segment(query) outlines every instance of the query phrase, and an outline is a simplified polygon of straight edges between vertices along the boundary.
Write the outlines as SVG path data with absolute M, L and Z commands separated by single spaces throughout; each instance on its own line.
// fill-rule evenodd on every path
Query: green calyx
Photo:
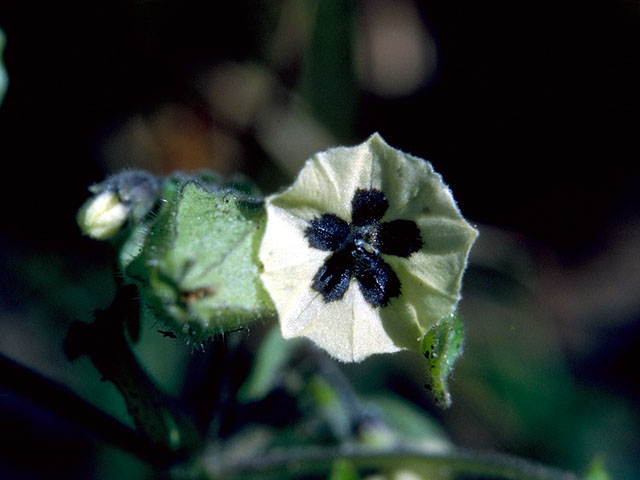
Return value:
M 273 306 L 259 279 L 260 265 L 256 254 L 265 228 L 266 216 L 262 200 L 202 179 L 179 175 L 166 181 L 163 197 L 157 214 L 136 229 L 121 249 L 120 260 L 125 277 L 137 284 L 144 302 L 149 309 L 177 334 L 185 337 L 190 343 L 199 344 L 217 334 L 241 329 L 259 319 L 276 315 Z

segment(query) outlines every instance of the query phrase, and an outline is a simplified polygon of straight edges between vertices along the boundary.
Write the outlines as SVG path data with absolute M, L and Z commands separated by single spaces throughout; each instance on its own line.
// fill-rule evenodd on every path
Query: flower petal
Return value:
M 378 249 L 385 254 L 403 257 L 408 257 L 422 247 L 423 243 L 419 228 L 414 221 L 408 220 L 393 220 L 393 221 L 382 223 L 378 235 Z
M 397 352 L 401 349 L 389 336 L 381 320 L 378 309 L 371 306 L 364 298 L 354 281 L 341 302 L 332 302 L 326 303 L 319 294 L 301 313 L 300 317 L 305 319 L 306 329 L 293 336 L 305 336 L 339 360 L 346 362 L 360 361 L 373 354 Z M 289 323 L 281 320 L 281 328 L 286 339 Z M 290 323 L 296 324 L 298 320 Z
M 441 318 L 452 313 L 460 297 L 455 280 L 447 282 L 446 286 L 441 285 L 446 278 L 437 269 L 448 268 L 452 265 L 444 265 L 451 257 L 442 257 L 436 261 L 428 262 L 425 257 L 430 258 L 430 256 L 416 254 L 409 259 L 392 256 L 384 256 L 391 267 L 396 273 L 402 285 L 402 296 L 392 301 L 390 306 L 396 303 L 406 303 L 413 306 L 418 316 L 416 321 L 425 328 L 429 328 Z M 423 271 L 417 271 L 415 263 L 418 259 L 419 267 L 423 267 L 426 262 L 434 274 L 434 278 L 427 278 Z
M 451 193 L 447 186 L 443 182 L 441 176 L 434 171 L 432 165 L 425 160 L 400 151 L 391 147 L 378 135 L 374 134 L 367 142 L 370 148 L 373 158 L 377 159 L 377 167 L 372 169 L 378 172 L 380 185 L 379 189 L 384 192 L 390 206 L 383 220 L 404 219 L 413 219 L 424 213 L 458 219 L 464 222 Z
M 374 220 L 380 220 L 388 208 L 389 205 L 384 195 L 381 191 L 374 189 L 358 189 L 355 194 L 352 200 L 352 212 L 351 221 L 356 225 L 362 225 L 370 222 Z
M 322 296 L 317 292 L 311 289 L 312 280 L 314 276 L 324 263 L 328 256 L 327 252 L 310 247 L 309 242 L 303 233 L 308 223 L 267 202 L 266 207 L 269 220 L 260 246 L 259 257 L 263 265 L 262 281 L 277 308 L 283 334 L 286 338 L 290 338 L 306 326 L 307 317 L 302 318 L 294 325 L 285 327 L 284 320 L 289 319 L 296 320 L 314 297 L 318 297 L 324 302 Z
M 325 213 L 332 213 L 347 221 L 351 221 L 352 200 L 357 189 L 380 188 L 379 176 L 373 169 L 375 165 L 370 151 L 366 144 L 351 148 L 341 147 L 335 148 L 316 154 L 309 159 L 301 171 L 293 185 L 280 194 L 270 197 L 270 201 L 274 205 L 285 209 L 290 214 L 308 222 Z
M 341 247 L 345 242 L 349 234 L 349 224 L 335 215 L 331 214 L 323 214 L 322 216 L 311 221 L 310 226 L 305 230 L 305 234 L 309 240 L 311 246 L 318 249 L 328 251 L 334 251 Z
M 397 276 L 390 266 L 377 254 L 371 254 L 367 252 L 359 252 L 359 257 L 356 264 L 355 275 L 359 283 L 360 289 L 365 300 L 375 307 L 386 306 L 392 297 L 398 297 L 401 292 L 401 285 Z
M 353 271 L 353 258 L 349 251 L 339 251 L 329 257 L 317 272 L 313 279 L 312 288 L 316 291 L 322 294 L 326 302 L 336 301 L 342 299 L 350 283 Z

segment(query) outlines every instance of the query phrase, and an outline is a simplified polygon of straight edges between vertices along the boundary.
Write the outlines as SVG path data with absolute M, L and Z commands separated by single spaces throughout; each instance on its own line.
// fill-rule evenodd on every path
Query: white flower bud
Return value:
M 129 210 L 120 200 L 117 194 L 111 191 L 105 191 L 86 201 L 79 211 L 77 217 L 77 222 L 83 233 L 97 240 L 104 240 L 112 237 L 119 231 L 126 221 L 128 216 Z

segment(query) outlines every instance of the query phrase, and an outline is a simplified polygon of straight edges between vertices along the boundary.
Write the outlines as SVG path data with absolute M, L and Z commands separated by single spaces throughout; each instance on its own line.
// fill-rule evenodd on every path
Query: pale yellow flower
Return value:
M 261 278 L 277 309 L 284 338 L 306 336 L 341 361 L 359 361 L 372 354 L 394 352 L 404 349 L 420 351 L 420 340 L 428 329 L 441 319 L 453 313 L 460 298 L 461 280 L 469 251 L 478 233 L 462 217 L 449 190 L 429 162 L 391 148 L 378 134 L 374 134 L 363 144 L 351 148 L 339 147 L 317 154 L 307 161 L 294 184 L 282 193 L 266 198 L 267 224 L 259 255 L 264 268 Z

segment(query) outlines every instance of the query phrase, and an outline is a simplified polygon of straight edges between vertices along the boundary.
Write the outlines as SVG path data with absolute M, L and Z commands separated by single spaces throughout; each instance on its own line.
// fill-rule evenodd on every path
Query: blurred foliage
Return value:
M 0 105 L 1 105 L 5 95 L 7 89 L 9 81 L 6 69 L 4 65 L 3 59 L 3 55 L 6 41 L 6 37 L 2 29 L 0 27 Z
M 343 0 L 327 0 L 316 2 L 313 14 L 313 33 L 308 43 L 302 67 L 300 93 L 309 105 L 313 115 L 340 138 L 352 138 L 354 126 L 354 120 L 358 98 L 358 92 L 355 82 L 353 67 L 353 43 L 355 23 L 355 3 Z
M 113 300 L 116 272 L 109 247 L 80 236 L 73 216 L 87 196 L 86 187 L 123 166 L 163 173 L 211 168 L 225 175 L 241 170 L 270 192 L 287 183 L 308 154 L 339 143 L 355 143 L 377 129 L 393 144 L 431 160 L 453 188 L 464 212 L 482 225 L 460 308 L 466 329 L 465 351 L 448 383 L 454 404 L 446 412 L 436 408 L 424 385 L 424 370 L 405 354 L 372 358 L 359 365 L 338 366 L 354 393 L 336 393 L 325 373 L 313 369 L 308 350 L 283 351 L 271 346 L 279 341 L 263 324 L 225 337 L 205 351 L 193 350 L 158 332 L 161 326 L 145 311 L 134 351 L 142 366 L 166 393 L 183 399 L 209 429 L 208 436 L 226 444 L 217 454 L 229 459 L 248 451 L 256 458 L 270 446 L 337 441 L 336 436 L 351 435 L 373 442 L 389 441 L 387 428 L 413 441 L 420 433 L 437 442 L 513 453 L 600 479 L 632 480 L 640 474 L 637 364 L 640 341 L 638 191 L 638 141 L 640 14 L 634 2 L 601 0 L 577 6 L 572 2 L 400 2 L 435 41 L 437 65 L 412 94 L 386 97 L 358 82 L 350 55 L 371 55 L 372 36 L 389 32 L 364 21 L 360 2 L 240 1 L 221 6 L 211 2 L 156 0 L 27 6 L 14 1 L 0 4 L 0 26 L 8 38 L 2 57 L 11 82 L 0 108 L 0 158 L 4 160 L 3 219 L 0 235 L 0 353 L 53 380 L 128 427 L 134 426 L 121 396 L 111 383 L 102 381 L 87 357 L 70 363 L 61 349 L 71 321 L 88 321 Z M 0 380 L 0 425 L 6 440 L 0 459 L 0 478 L 157 478 L 159 472 L 134 456 L 101 440 L 91 431 L 51 412 L 46 400 L 7 389 Z M 336 464 L 331 478 L 354 478 L 350 464 Z M 387 427 L 368 423 L 367 408 L 379 411 Z M 407 73 L 390 60 L 392 78 Z M 241 387 L 244 404 L 230 401 Z M 400 49 L 390 50 L 380 58 L 395 59 Z M 365 49 L 352 49 L 354 36 Z M 346 419 L 360 428 L 344 429 Z
M 608 472 L 601 457 L 599 456 L 594 459 L 590 465 L 588 470 L 585 476 L 585 480 L 611 480 L 611 477 Z
M 245 402 L 262 400 L 276 385 L 283 375 L 282 369 L 290 357 L 298 342 L 294 340 L 286 341 L 282 337 L 277 327 L 273 327 L 265 337 L 262 343 L 256 353 L 254 363 L 251 369 L 249 376 L 239 392 L 238 399 Z

